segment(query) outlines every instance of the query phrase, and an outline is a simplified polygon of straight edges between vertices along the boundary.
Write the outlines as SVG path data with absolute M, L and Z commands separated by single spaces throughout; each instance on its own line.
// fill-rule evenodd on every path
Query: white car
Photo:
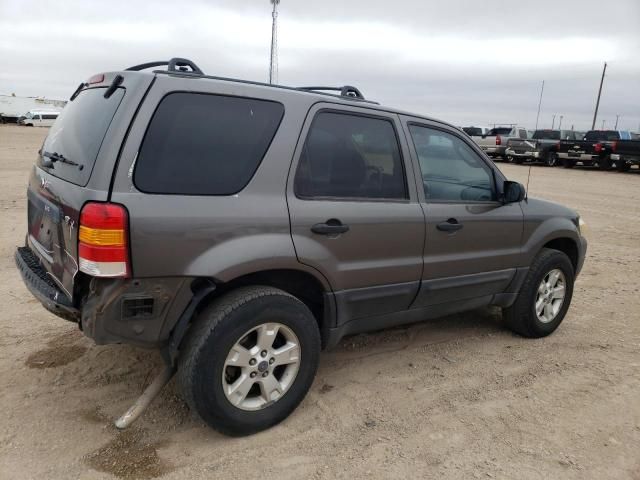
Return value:
M 20 125 L 31 126 L 37 126 L 48 127 L 52 126 L 55 121 L 59 116 L 60 112 L 56 111 L 32 111 L 34 110 L 28 112 L 23 116 L 19 118 L 18 122 Z

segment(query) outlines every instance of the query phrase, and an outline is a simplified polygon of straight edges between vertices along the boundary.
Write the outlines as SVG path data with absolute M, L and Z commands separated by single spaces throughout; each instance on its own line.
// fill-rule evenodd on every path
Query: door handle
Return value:
M 342 224 L 341 220 L 335 219 L 330 219 L 323 223 L 319 223 L 315 224 L 311 227 L 311 231 L 316 234 L 331 235 L 345 233 L 349 230 L 349 226 Z
M 459 230 L 463 228 L 463 224 L 459 223 L 458 222 L 455 218 L 450 218 L 445 222 L 440 223 L 437 225 L 437 229 L 441 231 L 450 232 L 454 232 Z

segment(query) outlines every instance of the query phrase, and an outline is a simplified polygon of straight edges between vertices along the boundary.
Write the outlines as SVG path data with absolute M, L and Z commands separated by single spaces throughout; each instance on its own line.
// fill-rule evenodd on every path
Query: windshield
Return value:
M 103 97 L 105 88 L 86 89 L 66 105 L 51 128 L 42 148 L 38 166 L 43 167 L 53 175 L 76 184 L 84 186 L 88 181 L 101 145 L 113 117 L 125 93 L 125 89 L 119 88 L 107 99 Z M 62 158 L 66 161 L 59 161 L 54 157 L 54 164 L 47 167 L 42 156 L 45 152 L 51 155 L 47 157 L 52 160 L 51 154 Z
M 32 117 L 32 116 L 31 112 L 27 112 L 24 116 L 24 118 L 29 119 L 33 118 Z
M 619 140 L 620 136 L 618 131 L 588 131 L 585 137 L 585 140 L 590 141 L 612 141 Z
M 558 130 L 536 130 L 533 136 L 533 139 L 542 140 L 540 139 L 555 140 L 560 140 L 560 131 Z
M 497 127 L 499 128 L 494 128 L 490 130 L 488 135 L 490 136 L 501 135 L 507 135 L 511 133 L 512 129 L 511 127 Z

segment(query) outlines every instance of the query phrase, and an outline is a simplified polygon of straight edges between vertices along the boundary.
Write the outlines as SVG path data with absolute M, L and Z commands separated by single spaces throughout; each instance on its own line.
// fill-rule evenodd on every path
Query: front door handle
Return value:
M 463 228 L 463 224 L 459 223 L 455 218 L 450 218 L 445 222 L 440 223 L 437 225 L 437 229 L 441 231 L 450 232 L 454 232 L 459 230 Z
M 349 226 L 342 224 L 341 220 L 335 219 L 329 219 L 324 223 L 320 223 L 314 224 L 311 228 L 312 233 L 327 235 L 334 235 L 338 234 L 345 233 L 349 230 Z

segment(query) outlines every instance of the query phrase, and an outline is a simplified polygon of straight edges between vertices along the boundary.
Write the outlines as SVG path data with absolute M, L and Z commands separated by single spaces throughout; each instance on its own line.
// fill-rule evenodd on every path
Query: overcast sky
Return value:
M 563 115 L 563 126 L 590 129 L 603 62 L 609 62 L 600 108 L 598 127 L 603 119 L 610 128 L 620 113 L 619 127 L 640 130 L 640 0 L 535 0 L 529 1 L 397 0 L 392 2 L 372 0 L 283 0 L 279 7 L 279 83 L 287 85 L 356 85 L 367 97 L 395 107 L 443 119 L 461 126 L 516 122 L 534 128 L 541 81 L 546 80 L 539 127 L 551 127 L 552 114 Z M 125 0 L 0 0 L 0 93 L 67 99 L 79 82 L 98 72 L 123 69 L 134 64 L 180 56 L 194 60 L 206 73 L 262 81 L 267 81 L 271 20 L 269 0 Z

